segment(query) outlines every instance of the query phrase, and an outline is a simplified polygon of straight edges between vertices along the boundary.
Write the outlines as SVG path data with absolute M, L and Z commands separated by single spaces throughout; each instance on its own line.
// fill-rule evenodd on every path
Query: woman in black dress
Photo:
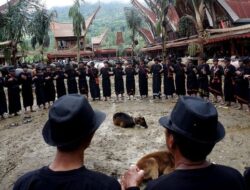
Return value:
M 229 58 L 225 58 L 224 60 L 225 64 L 224 73 L 224 92 L 225 102 L 227 102 L 226 106 L 231 106 L 231 102 L 235 102 L 235 83 L 234 81 L 236 69 L 233 65 L 230 64 L 231 59 Z
M 204 61 L 206 61 L 204 57 L 200 57 L 198 60 L 198 65 L 197 69 L 198 73 L 198 83 L 199 89 L 198 89 L 200 97 L 205 98 L 203 99 L 208 99 L 209 97 L 209 82 L 208 77 L 210 74 L 210 69 L 209 65 Z
M 90 68 L 88 70 L 89 81 L 90 93 L 93 101 L 97 100 L 95 99 L 101 100 L 99 84 L 99 80 L 98 75 L 99 73 L 97 68 L 95 68 L 94 62 L 92 62 Z
M 160 60 L 157 58 L 154 59 L 155 63 L 156 64 L 153 64 L 151 68 L 150 73 L 152 73 L 153 77 L 152 76 L 153 83 L 152 81 L 153 89 L 153 98 L 154 100 L 157 96 L 160 100 L 161 98 L 161 84 L 162 80 L 161 78 L 161 74 L 163 70 L 162 65 L 159 64 Z
M 223 98 L 222 86 L 222 82 L 223 70 L 222 66 L 218 65 L 218 59 L 216 58 L 213 59 L 213 64 L 214 64 L 211 69 L 210 81 L 210 85 L 209 88 L 210 92 L 214 95 L 214 101 L 215 103 L 218 102 L 218 96 L 222 97 Z
M 1 72 L 0 73 L 0 114 L 1 118 L 4 118 L 4 113 L 7 113 L 7 105 L 6 98 L 4 90 L 4 86 L 5 82 Z
M 239 61 L 239 65 L 240 67 L 236 70 L 235 83 L 235 97 L 240 105 L 241 106 L 237 109 L 243 109 L 243 104 L 249 105 L 248 104 L 248 79 L 243 76 L 247 73 L 247 69 L 245 64 L 241 58 Z
M 7 78 L 6 79 L 6 85 L 8 89 L 8 97 L 9 113 L 10 115 L 14 114 L 16 117 L 18 114 L 18 113 L 21 109 L 20 91 L 19 85 L 19 81 L 16 76 L 15 72 L 15 68 L 14 70 L 13 68 L 9 70 L 9 74 Z
M 139 89 L 141 98 L 145 97 L 143 96 L 148 97 L 148 72 L 149 72 L 145 65 L 144 61 L 142 60 L 140 60 L 140 63 L 138 72 L 139 78 L 138 76 L 139 82 Z
M 182 62 L 181 64 L 181 60 L 180 57 L 177 61 L 177 62 L 174 66 L 175 77 L 176 93 L 179 96 L 186 95 L 186 90 L 185 83 L 186 85 L 185 81 L 186 79 L 185 72 L 185 66 Z
M 67 79 L 68 94 L 77 94 L 78 92 L 76 77 L 77 77 L 77 73 L 73 67 L 74 66 L 69 66 L 69 68 L 67 68 L 65 72 L 65 76 Z
M 22 89 L 23 105 L 26 112 L 28 106 L 29 108 L 30 106 L 30 111 L 33 112 L 33 102 L 34 98 L 33 97 L 32 82 L 32 73 L 28 71 L 28 66 L 25 64 L 23 67 L 23 71 L 20 75 L 20 80 L 22 85 Z
M 101 69 L 100 74 L 101 76 L 102 74 L 102 84 L 103 92 L 103 96 L 105 99 L 106 102 L 108 97 L 110 98 L 111 96 L 111 86 L 110 77 L 112 74 L 110 67 L 109 69 L 109 65 L 108 61 L 105 61 L 104 63 L 104 67 Z
M 46 109 L 46 104 L 45 87 L 45 80 L 43 72 L 41 68 L 37 68 L 36 71 L 36 75 L 33 77 L 33 81 L 35 85 L 35 91 L 37 104 L 40 109 L 42 104 L 43 106 L 43 108 Z
M 132 64 L 133 63 L 129 62 L 127 68 L 125 69 L 126 79 L 126 86 L 127 94 L 130 101 L 130 97 L 133 96 L 134 98 L 135 94 L 135 75 L 137 74 L 135 70 L 132 66 Z
M 174 76 L 174 66 L 170 61 L 168 58 L 166 61 L 166 64 L 163 65 L 164 82 L 164 93 L 166 97 L 167 100 L 168 98 L 169 97 L 173 98 L 173 96 L 174 92 L 175 93 Z
M 57 65 L 59 66 L 56 66 L 56 70 L 54 74 L 54 78 L 56 81 L 56 86 L 57 98 L 59 98 L 64 95 L 66 95 L 66 91 L 65 82 L 64 83 L 65 76 L 63 71 L 61 67 L 62 66 Z
M 85 95 L 88 99 L 88 90 L 87 77 L 86 79 L 87 75 L 87 66 L 83 63 L 79 63 L 79 67 L 77 72 L 78 76 L 78 82 L 79 90 L 80 94 Z
M 124 90 L 124 86 L 123 75 L 125 74 L 122 67 L 122 63 L 121 62 L 117 62 L 116 64 L 116 68 L 113 69 L 114 76 L 115 90 L 116 96 L 118 101 L 119 100 L 119 96 L 120 94 L 123 99 Z
M 192 96 L 196 96 L 198 91 L 198 84 L 197 75 L 196 75 L 198 71 L 197 70 L 196 66 L 192 63 L 192 60 L 189 60 L 189 61 L 186 68 L 187 82 L 187 91 L 188 95 Z
M 45 87 L 44 85 L 45 91 L 46 103 L 47 101 L 49 108 L 52 102 L 52 104 L 53 104 L 55 100 L 55 94 L 56 94 L 54 82 L 54 74 L 52 72 L 50 67 L 48 67 L 47 66 L 46 71 L 44 74 L 45 82 Z

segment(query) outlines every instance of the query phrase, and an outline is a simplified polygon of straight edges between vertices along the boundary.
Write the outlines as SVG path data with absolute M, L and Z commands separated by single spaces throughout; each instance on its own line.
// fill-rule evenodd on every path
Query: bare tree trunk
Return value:
M 80 60 L 80 39 L 81 38 L 77 37 L 77 61 L 79 64 Z
M 16 61 L 17 47 L 17 42 L 14 41 L 13 40 L 11 45 L 12 47 L 12 53 L 11 64 L 13 64 L 16 68 L 17 64 L 16 66 Z

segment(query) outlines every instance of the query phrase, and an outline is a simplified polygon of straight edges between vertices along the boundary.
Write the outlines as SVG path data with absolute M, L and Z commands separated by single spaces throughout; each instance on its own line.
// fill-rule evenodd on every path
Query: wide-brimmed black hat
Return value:
M 213 57 L 213 61 L 216 62 L 218 62 L 219 59 L 217 57 Z
M 65 146 L 69 146 L 78 142 L 82 140 L 92 134 L 101 124 L 105 119 L 106 115 L 102 112 L 95 110 L 93 110 L 86 98 L 80 95 L 76 94 L 67 95 L 63 96 L 56 101 L 51 108 L 49 112 L 49 116 L 48 120 L 45 125 L 42 132 L 45 142 L 50 145 L 60 147 Z
M 231 58 L 229 57 L 224 57 L 224 61 L 229 62 L 231 61 Z
M 213 104 L 202 99 L 197 97 L 190 97 L 184 96 L 179 99 L 172 112 L 170 116 L 160 118 L 159 123 L 164 127 L 178 134 L 195 142 L 209 144 L 214 144 L 220 141 L 225 135 L 225 131 L 223 126 L 218 120 L 218 114 L 216 109 Z

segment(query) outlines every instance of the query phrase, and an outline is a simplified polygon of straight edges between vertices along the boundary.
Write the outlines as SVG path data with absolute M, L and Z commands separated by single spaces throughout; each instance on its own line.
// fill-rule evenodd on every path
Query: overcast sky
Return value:
M 72 5 L 73 1 L 74 0 L 43 0 L 43 2 L 45 2 L 48 8 L 50 8 L 56 6 L 63 6 Z M 129 0 L 100 0 L 100 1 L 100 2 L 106 3 L 111 2 L 117 2 L 128 3 L 131 1 Z M 85 0 L 85 2 L 94 3 L 99 2 L 99 1 L 99 0 L 89 0 Z M 1 5 L 7 2 L 7 0 L 0 0 L 0 5 Z

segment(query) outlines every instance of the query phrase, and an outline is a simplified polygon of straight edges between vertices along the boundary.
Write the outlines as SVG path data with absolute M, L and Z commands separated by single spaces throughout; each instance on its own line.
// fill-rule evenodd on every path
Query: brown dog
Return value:
M 142 170 L 144 170 L 144 180 L 157 179 L 160 175 L 167 174 L 171 173 L 174 169 L 174 159 L 170 152 L 166 151 L 158 151 L 146 155 L 140 159 L 137 163 L 138 168 Z
M 118 112 L 113 115 L 113 121 L 114 125 L 119 126 L 123 128 L 131 128 L 135 126 L 135 125 L 139 125 L 143 127 L 148 128 L 146 121 L 144 117 L 136 117 L 134 118 L 127 114 L 122 112 Z

